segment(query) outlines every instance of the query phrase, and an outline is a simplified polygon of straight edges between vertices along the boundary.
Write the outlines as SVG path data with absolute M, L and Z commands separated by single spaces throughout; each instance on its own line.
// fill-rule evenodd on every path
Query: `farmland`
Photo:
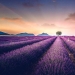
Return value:
M 75 75 L 75 37 L 73 36 L 1 36 L 0 39 L 0 75 Z

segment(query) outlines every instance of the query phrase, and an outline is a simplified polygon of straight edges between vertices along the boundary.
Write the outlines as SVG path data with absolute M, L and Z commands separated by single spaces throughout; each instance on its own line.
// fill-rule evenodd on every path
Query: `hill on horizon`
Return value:
M 42 33 L 38 35 L 36 36 L 48 36 L 50 35 L 46 33 Z
M 23 36 L 35 36 L 33 33 L 29 33 L 25 32 L 23 33 L 16 34 L 14 35 Z M 11 34 L 1 31 L 0 31 L 0 35 L 13 35 L 15 34 Z M 36 36 L 50 36 L 50 35 L 46 33 L 42 33 L 37 35 Z
M 0 35 L 11 35 L 5 32 L 0 31 Z
M 24 33 L 20 33 L 15 35 L 24 36 L 34 36 L 34 34 L 30 33 L 25 33 L 27 32 Z

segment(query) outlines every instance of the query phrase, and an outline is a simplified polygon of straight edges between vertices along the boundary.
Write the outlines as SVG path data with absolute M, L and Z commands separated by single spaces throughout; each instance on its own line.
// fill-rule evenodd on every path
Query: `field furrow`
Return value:
M 53 43 L 55 41 L 56 37 L 52 37 L 54 38 L 51 38 L 41 41 L 37 43 L 35 43 L 31 45 L 26 46 L 15 50 L 7 53 L 0 56 L 0 72 L 1 70 L 0 74 L 3 75 L 7 75 L 5 74 L 10 75 L 27 75 L 27 73 L 31 72 L 33 68 L 33 67 L 44 54 Z
M 33 73 L 32 71 L 32 75 L 75 75 L 75 66 L 70 59 L 69 55 L 66 48 L 63 44 L 62 40 L 58 37 L 47 52 L 45 54 L 38 63 L 37 65 L 36 63 L 36 68 L 35 66 Z
M 1 45 L 3 44 L 0 44 L 0 54 L 6 53 L 16 49 L 20 48 L 24 46 L 30 45 L 34 43 L 37 43 L 44 40 L 48 39 L 50 37 L 46 38 L 42 38 L 34 39 L 26 41 L 13 42 L 9 43 L 4 45 L 5 44 Z

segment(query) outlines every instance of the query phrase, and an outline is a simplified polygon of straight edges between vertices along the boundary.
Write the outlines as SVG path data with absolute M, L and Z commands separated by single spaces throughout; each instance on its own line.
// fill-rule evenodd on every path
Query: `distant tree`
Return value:
M 62 34 L 62 32 L 61 31 L 57 31 L 56 34 L 57 36 L 58 34 L 58 36 Z

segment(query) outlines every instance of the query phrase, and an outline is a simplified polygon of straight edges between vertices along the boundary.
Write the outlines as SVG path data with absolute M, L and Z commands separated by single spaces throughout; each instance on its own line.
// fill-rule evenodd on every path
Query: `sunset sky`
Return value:
M 8 33 L 15 34 L 24 32 L 33 33 L 36 35 L 45 32 L 43 33 L 47 33 L 51 35 L 55 35 L 56 33 L 56 31 L 62 31 L 63 35 L 75 35 L 75 0 L 0 0 L 0 31 L 3 31 Z

